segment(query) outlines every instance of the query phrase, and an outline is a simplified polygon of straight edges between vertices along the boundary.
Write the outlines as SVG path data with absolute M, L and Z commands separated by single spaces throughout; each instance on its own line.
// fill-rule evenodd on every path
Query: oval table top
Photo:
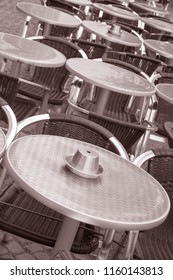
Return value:
M 5 151 L 6 147 L 6 138 L 4 133 L 0 127 L 0 159 L 2 157 Z
M 148 25 L 162 31 L 169 32 L 171 32 L 169 33 L 173 32 L 173 23 L 168 22 L 156 19 L 157 18 L 151 18 L 153 17 L 149 18 L 141 17 L 141 21 L 142 21 Z
M 167 15 L 171 14 L 170 13 L 169 11 L 165 11 L 164 8 L 161 7 L 156 5 L 155 7 L 154 5 L 147 3 L 135 2 L 131 2 L 131 6 L 132 6 L 143 9 L 144 10 L 151 12 L 155 14 L 164 15 L 162 16 Z
M 158 96 L 164 100 L 171 104 L 173 104 L 173 84 L 165 83 L 161 83 L 157 85 L 156 84 L 157 92 Z
M 146 79 L 130 71 L 120 67 L 107 63 L 99 61 L 87 59 L 77 58 L 71 58 L 66 61 L 66 68 L 73 74 L 86 81 L 87 82 L 108 90 L 119 92 L 125 94 L 137 96 L 150 96 L 154 94 L 156 89 L 155 86 Z
M 19 138 L 12 143 L 7 151 L 4 160 L 5 167 L 14 180 L 27 192 L 33 197 L 49 207 L 73 219 L 103 227 L 121 230 L 145 230 L 156 226 L 162 223 L 168 215 L 170 208 L 170 201 L 166 192 L 163 188 L 154 178 L 137 166 L 115 154 L 97 146 L 76 140 L 58 136 L 44 135 L 31 135 Z M 76 152 L 79 147 L 95 150 L 99 155 L 100 164 L 105 168 L 104 173 L 96 179 L 87 179 L 74 174 L 66 168 L 64 158 L 65 157 Z
M 124 9 L 121 9 L 121 8 L 110 5 L 103 4 L 97 3 L 93 3 L 93 7 L 97 9 L 101 10 L 111 15 L 116 17 L 120 17 L 125 19 L 134 20 L 139 20 L 140 18 L 141 17 L 137 14 Z
M 18 3 L 17 3 L 16 7 L 17 9 L 25 14 L 40 20 L 41 21 L 54 25 L 62 26 L 67 27 L 77 27 L 79 26 L 81 22 L 78 19 L 71 15 L 62 11 L 49 7 L 40 5 L 38 4 L 22 2 Z
M 60 52 L 56 50 L 55 49 L 35 41 L 20 37 L 20 36 L 10 34 L 6 33 L 0 33 L 0 54 L 1 56 L 11 60 L 25 63 L 30 64 L 37 66 L 44 67 L 59 67 L 63 66 L 66 60 L 65 56 Z
M 140 47 L 142 43 L 138 37 L 122 29 L 121 30 L 121 34 L 117 36 L 110 33 L 109 32 L 109 28 L 110 30 L 111 26 L 104 23 L 96 22 L 92 21 L 84 20 L 81 25 L 82 26 L 88 31 L 93 33 L 101 37 L 110 42 L 114 43 L 118 43 L 123 45 L 136 47 Z M 116 24 L 117 23 L 113 24 L 116 25 Z
M 144 44 L 147 49 L 153 51 L 166 58 L 173 59 L 173 44 L 170 43 L 166 41 L 161 41 L 150 39 L 146 39 L 148 40 L 144 40 Z

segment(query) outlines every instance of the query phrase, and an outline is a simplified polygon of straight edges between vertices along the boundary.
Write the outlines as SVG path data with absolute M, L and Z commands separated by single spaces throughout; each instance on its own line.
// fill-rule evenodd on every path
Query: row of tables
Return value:
M 102 227 L 113 229 L 138 232 L 140 230 L 145 230 L 157 226 L 164 221 L 168 214 L 170 208 L 170 204 L 168 196 L 160 184 L 145 172 L 126 160 L 114 154 L 95 146 L 66 138 L 57 137 L 42 135 L 35 135 L 20 138 L 13 142 L 5 154 L 4 163 L 9 173 L 21 187 L 25 189 L 28 193 L 49 207 L 65 215 L 65 218 L 53 252 L 53 257 L 59 249 L 70 249 L 80 221 L 93 224 Z M 60 67 L 66 64 L 67 69 L 73 74 L 86 81 L 102 88 L 97 106 L 97 112 L 102 113 L 102 104 L 105 104 L 110 90 L 132 95 L 145 96 L 150 96 L 155 94 L 156 88 L 151 82 L 131 72 L 112 65 L 97 61 L 75 58 L 67 60 L 61 53 L 49 47 L 25 38 L 9 34 L 1 33 L 0 48 L 0 55 L 13 61 L 11 70 L 11 74 L 15 76 L 19 76 L 21 63 L 25 63 L 45 67 Z M 79 146 L 96 149 L 100 156 L 100 162 L 104 167 L 105 171 L 102 176 L 94 180 L 81 178 L 73 174 L 66 170 L 64 160 L 64 155 L 73 154 Z M 47 23 L 44 35 L 50 33 L 50 25 L 62 20 L 67 16 L 51 8 L 38 5 L 18 3 L 17 8 L 26 14 L 37 18 Z M 82 26 L 90 31 L 92 31 L 101 36 L 91 25 L 97 25 L 97 29 L 105 30 L 103 34 L 108 34 L 107 24 L 99 23 L 94 23 L 87 21 L 83 21 Z M 82 24 L 72 17 L 76 26 Z M 133 250 L 124 256 L 129 259 Z M 121 170 L 126 170 L 127 174 L 125 177 Z M 98 198 L 101 205 L 99 209 L 97 204 Z M 46 179 L 42 174 L 46 171 Z M 54 20 L 49 20 L 52 14 Z M 38 12 L 38 7 L 43 12 Z M 69 225 L 72 227 L 69 232 Z M 50 145 L 46 145 L 49 140 Z M 30 173 L 25 171 L 30 169 Z M 152 202 L 157 200 L 157 204 Z M 126 35 L 125 32 L 122 37 Z

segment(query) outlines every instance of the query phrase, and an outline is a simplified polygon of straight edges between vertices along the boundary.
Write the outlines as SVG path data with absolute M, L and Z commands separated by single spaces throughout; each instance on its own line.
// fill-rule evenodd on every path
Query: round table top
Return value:
M 44 67 L 59 67 L 63 66 L 66 60 L 65 56 L 63 54 L 56 50 L 50 47 L 35 41 L 24 38 L 14 35 L 6 33 L 0 33 L 0 55 L 6 58 L 11 60 L 25 63 L 30 64 L 37 66 Z
M 151 5 L 151 3 L 131 2 L 131 6 L 132 6 L 143 9 L 144 10 L 157 14 L 162 15 L 166 15 L 170 14 L 170 12 L 163 10 L 165 9 L 161 7 L 156 5 L 155 7 L 152 3 Z
M 90 32 L 92 32 L 97 35 L 101 37 L 110 42 L 115 43 L 122 44 L 127 46 L 140 47 L 142 43 L 138 37 L 122 29 L 121 30 L 121 34 L 117 36 L 110 33 L 109 32 L 109 28 L 110 30 L 111 26 L 104 23 L 101 23 L 92 21 L 84 20 L 81 25 L 87 30 Z M 117 23 L 113 24 L 116 25 L 116 24 Z
M 87 0 L 65 0 L 65 2 L 71 3 L 76 5 L 83 6 L 92 6 L 93 4 L 91 1 Z
M 147 49 L 153 51 L 166 58 L 173 59 L 173 45 L 170 43 L 166 41 L 161 41 L 150 39 L 146 39 L 148 40 L 144 40 L 144 44 Z
M 161 83 L 157 85 L 156 84 L 157 92 L 158 96 L 164 100 L 171 104 L 173 104 L 173 84 L 165 83 Z
M 156 19 L 157 18 L 147 18 L 141 17 L 141 20 L 148 25 L 162 31 L 168 32 L 172 33 L 170 32 L 173 32 L 173 23 L 168 22 Z
M 103 4 L 97 3 L 93 3 L 93 7 L 103 11 L 111 15 L 117 17 L 115 16 L 120 17 L 125 19 L 134 20 L 139 20 L 140 18 L 140 16 L 138 14 L 128 11 L 124 9 L 121 9 L 121 8 L 110 5 Z
M 163 222 L 167 216 L 170 209 L 170 202 L 167 193 L 162 187 L 154 178 L 137 166 L 115 154 L 99 147 L 69 138 L 46 135 L 30 135 L 18 139 L 13 142 L 7 152 L 4 159 L 4 163 L 9 173 L 20 186 L 33 197 L 49 207 L 71 218 L 88 223 L 107 228 L 115 228 L 121 230 L 145 230 L 158 225 Z M 76 152 L 79 147 L 83 147 L 94 150 L 99 154 L 99 162 L 105 169 L 103 174 L 96 179 L 86 179 L 74 174 L 66 168 L 64 158 L 65 157 Z
M 150 96 L 154 94 L 156 90 L 154 84 L 151 83 L 146 79 L 140 76 L 135 73 L 120 67 L 107 63 L 99 61 L 87 59 L 77 58 L 71 58 L 66 61 L 66 68 L 73 74 L 86 81 L 87 82 L 108 90 L 119 92 L 125 94 L 137 96 Z
M 81 22 L 78 19 L 71 15 L 62 11 L 49 7 L 40 5 L 38 4 L 22 2 L 16 4 L 16 6 L 18 10 L 22 12 L 26 15 L 28 15 L 40 20 L 41 21 L 54 25 L 62 26 L 67 27 L 77 27 L 79 26 Z
M 0 129 L 0 159 L 2 157 L 5 151 L 6 147 L 6 140 L 5 135 L 1 128 Z

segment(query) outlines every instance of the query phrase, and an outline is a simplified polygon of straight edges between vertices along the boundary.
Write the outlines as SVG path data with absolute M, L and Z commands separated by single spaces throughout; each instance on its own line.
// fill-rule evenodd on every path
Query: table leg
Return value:
M 133 256 L 137 240 L 139 232 L 140 231 L 130 231 L 128 235 L 127 246 L 126 244 L 125 253 L 124 259 L 127 260 L 133 259 Z
M 51 31 L 51 25 L 48 23 L 44 23 L 43 34 L 43 36 L 49 36 Z
M 13 61 L 11 66 L 10 73 L 11 75 L 15 77 L 19 77 L 20 70 L 21 66 L 22 63 L 19 61 Z
M 51 254 L 50 258 L 53 259 L 58 251 L 61 250 L 66 250 L 70 251 L 72 245 L 78 229 L 80 223 L 81 222 L 68 217 L 65 217 L 59 233 L 54 247 Z
M 103 243 L 101 249 L 99 251 L 97 258 L 97 260 L 106 260 L 108 257 L 110 250 L 110 249 L 113 239 L 115 232 L 115 230 L 111 229 L 107 229 L 105 233 Z
M 106 89 L 103 89 L 101 88 L 98 93 L 98 97 L 96 103 L 96 107 L 94 111 L 99 114 L 103 114 L 105 107 L 107 103 L 109 97 L 110 91 Z

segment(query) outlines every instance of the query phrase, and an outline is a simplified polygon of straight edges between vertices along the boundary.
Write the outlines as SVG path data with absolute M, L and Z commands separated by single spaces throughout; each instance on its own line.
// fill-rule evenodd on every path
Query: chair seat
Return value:
M 20 121 L 27 117 L 34 115 L 37 111 L 38 109 L 38 104 L 35 102 L 31 100 L 18 97 L 16 97 L 16 99 L 13 105 L 12 104 L 12 108 L 16 116 L 17 121 Z
M 12 184 L 10 184 L 6 190 L 1 194 L 0 205 L 0 221 L 2 230 L 16 234 L 24 238 L 49 246 L 53 247 L 55 243 L 57 237 L 63 220 L 63 215 L 47 207 L 30 196 L 26 192 Z M 90 253 L 95 250 L 98 246 L 98 237 L 93 231 L 93 233 L 88 230 L 83 230 L 82 228 L 78 231 L 76 239 L 73 244 L 71 251 L 75 253 L 80 253 L 85 254 Z M 94 226 L 87 225 L 92 230 L 94 230 Z M 82 235 L 82 239 L 80 239 Z

